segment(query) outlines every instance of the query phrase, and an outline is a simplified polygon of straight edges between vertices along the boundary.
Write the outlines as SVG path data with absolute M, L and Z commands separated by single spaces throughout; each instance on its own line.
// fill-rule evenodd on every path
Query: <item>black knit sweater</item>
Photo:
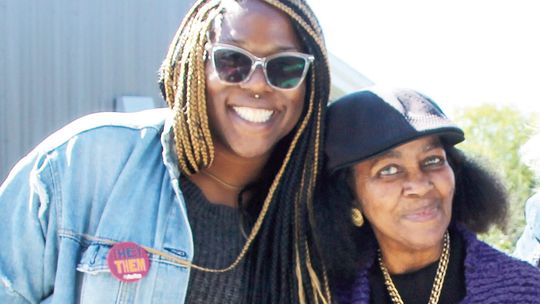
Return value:
M 209 268 L 225 268 L 233 262 L 239 253 L 245 241 L 242 235 L 240 227 L 240 216 L 238 210 L 224 205 L 213 204 L 208 201 L 199 188 L 186 178 L 181 179 L 181 188 L 185 196 L 187 210 L 194 241 L 194 255 L 193 264 Z M 240 303 L 242 294 L 244 267 L 245 263 L 241 262 L 237 267 L 230 271 L 223 273 L 213 273 L 200 271 L 192 268 L 189 281 L 186 303 L 196 304 L 227 303 Z

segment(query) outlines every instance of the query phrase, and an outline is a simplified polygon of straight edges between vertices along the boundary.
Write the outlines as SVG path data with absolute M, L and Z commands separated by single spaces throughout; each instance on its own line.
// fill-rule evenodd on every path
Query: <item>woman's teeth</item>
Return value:
M 245 107 L 233 107 L 234 111 L 243 119 L 250 122 L 257 123 L 263 123 L 269 120 L 272 115 L 275 111 L 265 109 Z

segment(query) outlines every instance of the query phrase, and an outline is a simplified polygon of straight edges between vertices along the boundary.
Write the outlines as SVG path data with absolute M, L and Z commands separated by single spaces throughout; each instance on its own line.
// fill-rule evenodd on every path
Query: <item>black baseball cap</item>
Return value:
M 454 145 L 464 140 L 464 132 L 447 117 L 435 102 L 423 95 L 413 90 L 407 89 L 386 89 L 374 87 L 347 95 L 330 104 L 327 115 L 325 149 L 327 173 L 331 174 L 340 169 L 369 158 L 394 147 L 427 135 L 438 135 L 445 144 Z

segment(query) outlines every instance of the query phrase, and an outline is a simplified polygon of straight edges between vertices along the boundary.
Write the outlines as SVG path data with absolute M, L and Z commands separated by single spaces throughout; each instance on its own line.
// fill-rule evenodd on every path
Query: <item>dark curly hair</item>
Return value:
M 326 264 L 330 280 L 333 285 L 339 284 L 338 288 L 347 288 L 355 277 L 357 268 L 368 263 L 373 257 L 376 240 L 371 227 L 368 222 L 359 228 L 353 225 L 351 219 L 351 208 L 355 207 L 353 190 L 351 186 L 354 182 L 354 177 L 351 166 L 339 170 L 329 176 L 325 176 L 323 182 L 319 188 L 319 193 L 315 208 L 316 212 L 316 219 L 319 224 L 318 240 L 321 253 Z M 460 224 L 477 233 L 485 232 L 493 225 L 505 229 L 508 201 L 506 189 L 498 176 L 481 162 L 468 156 L 462 151 L 452 146 L 444 145 L 448 161 L 455 175 L 455 191 L 453 201 L 451 225 Z

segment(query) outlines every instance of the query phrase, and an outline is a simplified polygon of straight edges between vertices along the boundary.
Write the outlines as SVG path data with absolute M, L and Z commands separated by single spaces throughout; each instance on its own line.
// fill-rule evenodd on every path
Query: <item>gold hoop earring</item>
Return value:
M 351 211 L 351 215 L 352 221 L 355 226 L 359 227 L 363 226 L 364 222 L 364 219 L 361 211 L 357 208 L 352 208 Z

